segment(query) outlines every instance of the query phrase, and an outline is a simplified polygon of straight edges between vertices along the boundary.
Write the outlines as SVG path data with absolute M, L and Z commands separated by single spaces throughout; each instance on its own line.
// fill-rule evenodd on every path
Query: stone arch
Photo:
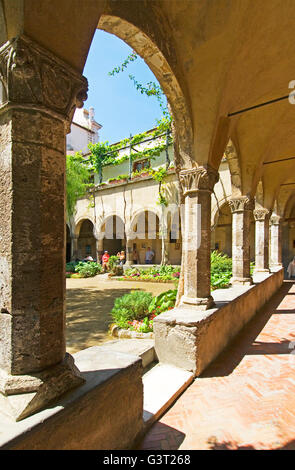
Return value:
M 232 216 L 230 207 L 227 199 L 224 199 L 220 206 L 220 210 L 216 210 L 214 217 L 214 223 L 212 232 L 211 243 L 211 249 L 220 251 L 226 254 L 231 257 L 232 255 Z
M 95 231 L 96 229 L 94 219 L 90 216 L 86 215 L 88 216 L 82 216 L 78 218 L 75 222 L 73 233 L 73 236 L 78 238 L 81 227 L 81 226 L 85 220 L 89 220 L 93 225 L 93 234 L 95 237 Z
M 84 217 L 79 220 L 76 225 L 74 235 L 77 239 L 77 251 L 76 255 L 78 259 L 82 260 L 88 256 L 92 256 L 93 259 L 96 259 L 97 255 L 96 245 L 95 226 L 93 221 L 89 217 Z
M 162 255 L 161 244 L 161 240 L 159 234 L 161 215 L 154 207 L 145 207 L 138 211 L 134 214 L 129 226 L 129 234 L 132 233 L 135 238 L 132 238 L 133 247 L 136 248 L 139 255 L 139 262 L 144 265 L 145 261 L 145 252 L 149 246 L 154 251 L 155 255 L 153 262 L 156 264 L 160 264 Z
M 195 166 L 193 159 L 193 129 L 190 109 L 179 83 L 168 62 L 163 54 L 154 42 L 146 34 L 133 24 L 117 16 L 104 14 L 100 17 L 97 28 L 115 35 L 124 41 L 138 53 L 145 61 L 158 80 L 167 98 L 171 111 L 173 115 L 175 131 L 177 136 L 177 150 L 175 153 L 175 163 L 177 168 L 190 168 Z
M 242 180 L 240 163 L 236 147 L 231 139 L 229 139 L 228 143 L 225 150 L 224 155 L 228 163 L 231 177 L 232 192 L 232 196 L 235 197 L 242 195 Z
M 125 224 L 123 218 L 119 215 L 114 212 L 109 214 L 100 221 L 98 235 L 102 240 L 102 245 L 103 251 L 107 250 L 110 255 L 116 255 L 118 251 L 125 250 L 126 239 L 126 235 Z

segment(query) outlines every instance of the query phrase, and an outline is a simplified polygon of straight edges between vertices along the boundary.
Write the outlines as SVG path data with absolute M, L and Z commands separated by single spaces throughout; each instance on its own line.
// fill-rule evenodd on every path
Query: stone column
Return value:
M 255 222 L 255 272 L 269 272 L 269 223 L 270 213 L 268 209 L 262 208 L 258 208 L 253 211 Z
M 133 263 L 133 240 L 128 237 L 128 234 L 126 234 L 126 260 L 125 265 L 127 266 L 131 266 Z
M 180 303 L 184 305 L 194 305 L 203 310 L 210 308 L 215 304 L 210 294 L 210 270 L 211 238 L 211 195 L 213 188 L 219 177 L 217 171 L 208 165 L 188 170 L 182 170 L 180 173 L 180 181 L 185 199 L 184 210 L 183 253 L 184 287 L 184 294 L 181 299 Z
M 5 90 L 5 100 L 0 109 L 0 184 L 1 190 L 0 211 L 0 390 L 3 395 L 1 405 L 18 420 L 30 415 L 66 391 L 84 382 L 71 356 L 65 352 L 65 141 L 65 135 L 68 130 L 76 106 L 82 107 L 83 101 L 87 96 L 87 80 L 58 58 L 26 37 L 20 36 L 0 48 L 0 74 Z
M 282 260 L 282 219 L 280 216 L 273 214 L 270 219 L 270 262 L 271 267 L 283 267 Z
M 103 238 L 99 238 L 101 237 L 97 238 L 96 239 L 96 256 L 98 262 L 99 260 L 103 254 Z
M 78 236 L 73 236 L 71 239 L 71 259 L 74 260 L 78 258 Z
M 250 245 L 249 241 L 250 219 L 251 212 L 254 207 L 254 200 L 246 196 L 242 196 L 229 199 L 229 203 L 232 211 L 232 266 L 233 276 L 231 280 L 232 284 L 237 284 L 248 285 L 252 284 L 252 279 L 250 275 Z

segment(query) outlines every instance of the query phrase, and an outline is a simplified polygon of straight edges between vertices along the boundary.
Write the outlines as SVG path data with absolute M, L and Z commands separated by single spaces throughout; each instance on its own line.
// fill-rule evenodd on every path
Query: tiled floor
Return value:
M 178 400 L 159 421 L 153 425 L 141 444 L 140 449 L 167 449 L 295 449 L 295 284 L 287 280 L 278 292 L 255 317 L 229 347 L 182 395 Z

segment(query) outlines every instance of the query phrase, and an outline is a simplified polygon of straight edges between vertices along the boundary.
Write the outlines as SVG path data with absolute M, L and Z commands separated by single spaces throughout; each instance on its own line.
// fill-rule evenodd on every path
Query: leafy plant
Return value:
M 74 155 L 67 155 L 66 160 L 66 204 L 68 217 L 74 215 L 76 203 L 79 198 L 85 195 L 88 188 L 92 186 L 89 182 L 91 174 L 89 167 L 89 165 L 82 156 L 79 152 Z
M 83 277 L 91 277 L 96 275 L 102 272 L 102 267 L 99 263 L 93 262 L 79 262 L 75 267 L 75 272 L 80 274 Z
M 112 317 L 117 325 L 121 328 L 128 328 L 129 324 L 127 322 L 135 320 L 140 320 L 144 319 L 147 315 L 149 308 L 150 302 L 151 304 L 153 298 L 152 294 L 148 292 L 138 291 L 133 291 L 132 293 L 126 294 L 121 297 L 116 299 L 114 303 L 114 306 L 111 312 Z
M 119 261 L 117 256 L 116 255 L 112 255 L 112 257 L 111 255 L 108 262 L 108 266 L 110 270 L 113 270 L 115 266 L 117 266 Z
M 177 293 L 177 289 L 172 289 L 158 295 L 158 296 L 154 297 L 149 307 L 149 313 L 154 313 L 157 315 L 174 307 L 176 300 Z

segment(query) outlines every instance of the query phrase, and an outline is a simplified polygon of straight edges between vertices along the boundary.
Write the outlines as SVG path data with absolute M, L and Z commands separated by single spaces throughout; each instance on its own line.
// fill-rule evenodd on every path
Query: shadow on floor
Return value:
M 242 360 L 244 356 L 253 354 L 286 354 L 290 353 L 289 345 L 291 341 L 283 337 L 280 342 L 274 343 L 260 343 L 255 340 L 267 323 L 272 315 L 284 314 L 285 310 L 278 310 L 278 307 L 286 295 L 289 295 L 288 291 L 292 288 L 294 282 L 284 281 L 283 285 L 277 292 L 239 333 L 230 344 L 213 362 L 201 375 L 200 378 L 219 377 L 230 375 Z M 290 314 L 295 314 L 295 309 L 286 311 Z
M 215 438 L 212 438 L 208 440 L 209 448 L 209 450 L 255 450 L 259 447 L 255 447 L 251 445 L 239 445 L 235 442 L 227 441 L 218 442 Z M 272 447 L 271 450 L 295 450 L 295 440 L 292 440 L 283 446 L 277 447 Z
M 67 350 L 71 353 L 84 349 L 91 346 L 101 344 L 114 338 L 108 334 L 109 325 L 113 322 L 110 313 L 114 305 L 115 299 L 136 289 L 121 288 L 100 290 L 96 290 L 92 288 L 72 288 L 67 290 L 67 295 L 66 326 Z
M 134 450 L 177 450 L 185 439 L 185 434 L 180 431 L 176 429 L 166 425 L 160 422 L 155 422 L 150 430 L 153 432 L 148 432 L 140 444 L 141 445 Z

